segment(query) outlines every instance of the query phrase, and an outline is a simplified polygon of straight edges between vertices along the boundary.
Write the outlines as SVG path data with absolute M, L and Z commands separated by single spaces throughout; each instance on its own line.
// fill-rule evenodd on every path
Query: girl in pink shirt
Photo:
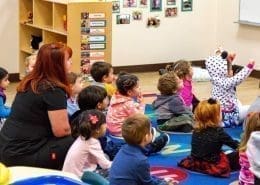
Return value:
M 81 113 L 79 117 L 80 122 L 79 131 L 80 136 L 77 138 L 70 148 L 66 156 L 65 161 L 63 167 L 63 171 L 70 172 L 76 175 L 80 178 L 82 177 L 84 171 L 97 171 L 97 165 L 99 165 L 102 169 L 106 170 L 111 167 L 111 162 L 105 156 L 98 139 L 99 138 L 105 135 L 106 129 L 106 117 L 101 111 L 97 110 L 88 110 Z M 102 170 L 102 173 L 107 175 L 109 173 L 105 173 Z
M 183 80 L 183 87 L 184 88 L 180 89 L 180 94 L 183 99 L 186 106 L 192 108 L 194 111 L 194 109 L 197 105 L 199 102 L 199 101 L 195 96 L 193 93 L 192 82 L 193 70 L 191 65 L 190 62 L 189 62 L 185 60 L 179 60 L 168 66 L 166 68 L 167 71 L 173 71 L 176 73 L 179 78 Z
M 243 138 L 242 138 L 239 150 L 239 162 L 241 167 L 239 175 L 239 185 L 253 185 L 254 183 L 254 176 L 252 172 L 250 170 L 250 165 L 246 151 L 248 141 L 252 132 L 256 131 L 260 131 L 260 112 L 251 112 L 253 113 L 249 113 L 247 120 L 246 125 L 243 136 Z
M 124 120 L 130 116 L 136 113 L 140 113 L 144 114 L 144 111 L 145 105 L 142 100 L 141 90 L 140 90 L 138 77 L 132 74 L 124 73 L 122 73 L 118 75 L 118 79 L 116 81 L 117 88 L 118 90 L 111 98 L 107 113 L 107 118 L 108 130 L 111 135 L 120 137 L 122 136 L 121 129 Z

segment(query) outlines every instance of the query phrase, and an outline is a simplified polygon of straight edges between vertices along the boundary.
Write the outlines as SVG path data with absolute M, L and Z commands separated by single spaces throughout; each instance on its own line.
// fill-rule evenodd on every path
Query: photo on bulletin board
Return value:
M 166 4 L 169 5 L 176 5 L 176 0 L 165 0 L 167 1 Z
M 89 34 L 90 32 L 90 28 L 88 27 L 81 27 L 81 34 Z
M 181 0 L 181 11 L 192 11 L 193 7 L 192 8 L 193 4 L 192 0 Z
M 89 41 L 89 35 L 81 35 L 81 44 L 87 44 Z
M 133 7 L 137 7 L 137 2 L 136 1 L 138 0 L 123 0 L 123 7 L 126 8 Z
M 150 27 L 156 27 L 160 26 L 160 21 L 159 17 L 155 16 L 157 17 L 149 17 L 147 20 L 147 25 L 148 29 Z
M 121 15 L 117 15 L 116 18 L 116 23 L 119 24 L 130 24 L 130 15 L 128 14 L 119 14 Z
M 150 10 L 153 11 L 161 11 L 162 9 L 162 0 L 150 0 Z
M 139 0 L 139 7 L 142 8 L 147 8 L 148 4 L 148 0 Z
M 133 20 L 142 20 L 142 12 L 140 11 L 133 11 L 132 16 Z
M 165 17 L 173 17 L 177 16 L 177 7 L 172 7 L 174 8 L 166 8 L 165 11 Z
M 112 1 L 112 13 L 120 13 L 120 1 Z
M 81 15 L 81 19 L 88 19 L 89 17 L 89 13 L 87 12 L 82 12 Z

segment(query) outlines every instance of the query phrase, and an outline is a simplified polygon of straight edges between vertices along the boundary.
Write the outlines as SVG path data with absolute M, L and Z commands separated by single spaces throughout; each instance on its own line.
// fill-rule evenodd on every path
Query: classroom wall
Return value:
M 6 68 L 9 72 L 10 73 L 16 73 L 19 71 L 18 62 L 18 9 L 18 0 L 0 0 L 0 13 L 1 11 L 0 21 L 0 66 Z
M 247 64 L 250 58 L 255 59 L 256 63 L 256 69 L 260 70 L 260 27 L 249 26 L 247 25 L 243 25 L 233 22 L 238 21 L 239 15 L 239 0 L 218 0 L 218 6 L 217 13 L 218 11 L 217 20 L 217 44 L 227 48 L 227 50 L 236 52 L 237 56 L 234 62 L 239 65 L 243 65 Z
M 212 1 L 199 0 L 193 1 L 193 12 L 180 12 L 180 0 L 177 0 L 177 5 L 179 8 L 177 17 L 165 18 L 163 12 L 159 13 L 150 12 L 149 9 L 144 10 L 143 22 L 135 21 L 131 21 L 131 25 L 116 25 L 115 14 L 113 20 L 112 65 L 117 66 L 136 65 L 168 62 L 183 58 L 191 60 L 196 60 L 203 59 L 213 52 L 218 45 L 222 45 L 226 48 L 237 52 L 237 59 L 235 64 L 242 65 L 247 63 L 248 58 L 254 58 L 258 61 L 257 68 L 260 69 L 260 55 L 259 53 L 260 47 L 259 43 L 260 39 L 260 27 L 245 26 L 233 23 L 238 19 L 238 14 L 239 0 L 210 0 Z M 18 52 L 18 0 L 0 0 L 0 10 L 2 15 L 0 18 L 0 50 L 0 66 L 7 68 L 10 73 L 18 73 L 19 69 Z M 161 18 L 161 25 L 157 28 L 146 28 L 144 23 L 147 17 L 157 15 Z M 126 12 L 131 13 L 135 8 L 124 9 L 124 12 L 121 8 L 121 13 Z
M 203 59 L 215 50 L 216 42 L 216 22 L 217 8 L 216 10 L 217 0 L 209 0 L 211 1 L 199 0 L 193 1 L 193 12 L 181 12 L 181 0 L 176 0 L 178 11 L 177 17 L 165 18 L 164 11 L 158 13 L 154 12 L 150 12 L 150 8 L 139 8 L 138 10 L 143 11 L 143 21 L 134 21 L 131 19 L 131 24 L 116 25 L 116 14 L 113 15 L 112 50 L 112 60 L 114 66 L 120 66 L 146 64 L 162 63 L 175 61 L 179 59 L 198 60 Z M 147 18 L 151 16 L 156 16 L 157 14 L 160 18 L 161 22 L 160 26 L 156 28 L 152 27 L 147 28 L 146 26 Z M 138 9 L 132 8 L 122 8 L 122 2 L 121 5 L 120 13 L 127 13 L 132 14 L 132 11 Z M 165 8 L 166 1 L 163 0 L 163 11 Z

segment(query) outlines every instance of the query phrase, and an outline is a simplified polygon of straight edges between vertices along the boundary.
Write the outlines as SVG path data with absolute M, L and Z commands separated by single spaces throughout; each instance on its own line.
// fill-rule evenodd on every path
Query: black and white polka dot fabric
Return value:
M 208 70 L 212 84 L 212 86 L 211 97 L 219 100 L 221 104 L 222 112 L 226 112 L 230 113 L 233 111 L 237 112 L 238 108 L 238 102 L 235 87 L 241 83 L 248 77 L 252 70 L 247 67 L 245 67 L 238 73 L 232 77 L 228 77 L 227 74 L 227 60 L 222 58 L 220 55 L 214 55 L 216 56 L 211 56 L 207 58 L 205 63 L 206 65 L 206 69 Z M 236 114 L 234 115 L 238 115 L 240 114 Z

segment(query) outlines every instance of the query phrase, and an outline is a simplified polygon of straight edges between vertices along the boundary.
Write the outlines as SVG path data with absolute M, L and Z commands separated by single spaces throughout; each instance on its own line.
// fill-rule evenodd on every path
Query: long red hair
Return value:
M 53 86 L 60 87 L 70 96 L 71 90 L 67 78 L 67 73 L 65 65 L 65 54 L 66 52 L 70 58 L 72 56 L 72 52 L 71 48 L 62 43 L 53 43 L 49 44 L 46 44 L 41 47 L 39 51 L 37 56 L 36 63 L 33 70 L 25 77 L 22 80 L 19 84 L 17 88 L 17 92 L 24 92 L 30 88 L 35 93 L 39 93 L 42 88 Z

